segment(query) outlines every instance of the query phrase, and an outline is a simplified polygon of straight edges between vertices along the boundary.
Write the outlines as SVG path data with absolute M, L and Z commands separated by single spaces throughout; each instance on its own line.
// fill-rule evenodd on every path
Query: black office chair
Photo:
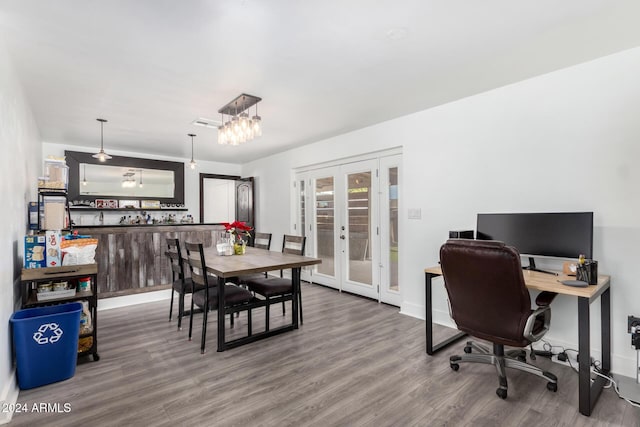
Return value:
M 266 300 L 266 330 L 269 330 L 270 299 L 283 296 L 282 305 L 283 316 L 286 314 L 285 301 L 292 300 L 293 292 L 292 280 L 284 277 L 281 269 L 279 277 L 257 277 L 249 279 L 245 283 L 249 290 L 259 295 L 263 296 Z M 300 255 L 304 255 L 306 241 L 306 237 L 288 235 L 284 235 L 282 249 L 282 253 Z M 298 293 L 298 309 L 300 316 L 300 323 L 303 323 L 301 290 L 299 288 Z
M 209 280 L 214 278 L 206 272 L 206 265 L 203 247 L 202 243 L 192 243 L 186 242 L 185 245 L 187 251 L 192 280 L 195 285 L 203 288 L 195 291 L 192 296 L 191 303 L 191 310 L 189 332 L 189 340 L 191 340 L 192 334 L 194 306 L 201 308 L 203 312 L 203 320 L 201 342 L 201 353 L 205 352 L 206 331 L 208 312 L 211 310 L 217 310 L 218 306 L 218 285 L 209 283 Z M 247 290 L 232 284 L 225 283 L 225 307 L 229 307 L 247 304 L 253 300 L 253 295 Z M 251 309 L 247 309 L 248 319 L 247 325 L 248 329 L 248 335 L 251 335 Z M 230 314 L 230 322 L 233 327 L 233 314 Z
M 168 249 L 165 253 L 169 259 L 172 271 L 172 287 L 169 318 L 171 322 L 174 299 L 174 293 L 178 292 L 178 330 L 182 330 L 181 326 L 182 318 L 186 315 L 184 309 L 184 304 L 185 294 L 193 293 L 194 289 L 194 285 L 190 277 L 186 277 L 184 265 L 181 255 L 181 250 L 179 240 L 174 238 L 166 238 Z
M 519 253 L 515 249 L 497 241 L 478 241 L 462 239 L 451 239 L 440 248 L 440 259 L 445 285 L 449 299 L 451 315 L 460 330 L 470 335 L 493 343 L 493 351 L 482 345 L 469 340 L 464 349 L 465 355 L 450 356 L 450 367 L 457 372 L 460 362 L 469 362 L 492 364 L 497 368 L 499 380 L 498 396 L 504 400 L 507 396 L 507 381 L 505 368 L 518 369 L 547 379 L 547 389 L 557 392 L 557 380 L 556 376 L 526 362 L 526 352 L 519 350 L 505 353 L 504 345 L 523 348 L 540 339 L 548 331 L 551 314 L 549 305 L 556 294 L 549 292 L 542 292 L 535 301 L 539 307 L 532 311 L 529 292 L 526 288 L 521 266 Z

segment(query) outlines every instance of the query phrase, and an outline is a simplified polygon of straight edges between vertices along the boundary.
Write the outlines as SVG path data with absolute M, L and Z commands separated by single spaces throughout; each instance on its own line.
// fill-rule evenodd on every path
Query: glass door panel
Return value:
M 381 216 L 380 220 L 381 240 L 381 259 L 380 270 L 381 280 L 380 301 L 400 307 L 401 301 L 399 271 L 398 267 L 400 254 L 399 247 L 399 231 L 398 233 L 400 190 L 400 167 L 401 155 L 380 158 L 380 183 L 381 193 L 380 204 Z
M 371 200 L 371 171 L 356 173 L 347 175 L 347 193 L 348 227 L 349 234 L 348 243 L 348 279 L 352 281 L 372 286 L 372 263 L 370 251 L 371 234 L 370 236 L 371 226 L 370 210 Z
M 387 213 L 389 224 L 389 251 L 388 255 L 389 271 L 389 290 L 399 291 L 398 272 L 398 262 L 399 258 L 398 243 L 398 181 L 398 167 L 392 167 L 387 170 L 389 175 L 388 200 L 389 205 Z
M 315 179 L 315 192 L 316 244 L 316 256 L 323 261 L 317 268 L 318 273 L 334 277 L 335 275 L 335 241 L 334 237 L 335 221 L 335 201 L 334 176 L 319 178 Z

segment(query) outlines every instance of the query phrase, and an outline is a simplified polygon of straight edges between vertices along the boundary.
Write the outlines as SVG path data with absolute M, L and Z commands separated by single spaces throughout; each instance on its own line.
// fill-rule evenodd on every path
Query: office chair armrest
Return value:
M 557 293 L 547 291 L 543 291 L 538 295 L 535 301 L 536 305 L 539 307 L 546 307 L 550 305 L 550 304 L 557 295 Z
M 523 336 L 531 342 L 537 341 L 544 336 L 549 329 L 549 327 L 551 316 L 551 311 L 549 307 L 539 307 L 538 309 L 534 310 L 528 318 L 524 329 Z M 533 329 L 536 324 L 536 320 L 540 319 L 542 315 L 543 326 L 540 330 L 534 333 Z

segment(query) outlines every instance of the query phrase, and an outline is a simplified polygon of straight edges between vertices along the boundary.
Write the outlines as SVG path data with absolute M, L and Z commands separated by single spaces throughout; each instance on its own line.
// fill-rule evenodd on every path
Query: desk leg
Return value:
M 436 274 L 425 272 L 425 304 L 426 338 L 426 353 L 431 355 L 466 336 L 468 335 L 464 332 L 460 332 L 453 336 L 433 346 L 433 334 L 432 311 L 432 278 L 440 276 Z
M 593 408 L 603 389 L 608 381 L 599 376 L 591 384 L 590 373 L 590 362 L 591 358 L 590 349 L 590 306 L 589 299 L 581 297 L 578 300 L 579 344 L 579 409 L 580 413 L 586 416 L 590 416 Z M 610 316 L 610 294 L 608 288 L 601 296 L 601 312 L 602 368 L 605 373 L 609 373 L 611 361 Z
M 226 350 L 225 335 L 225 279 L 221 277 L 218 277 L 217 291 L 218 293 L 218 306 L 217 315 L 218 319 L 217 332 L 217 351 L 222 352 Z
M 591 402 L 590 395 L 591 391 L 590 372 L 590 304 L 588 298 L 578 297 L 578 325 L 579 343 L 578 347 L 579 355 L 579 410 L 581 414 L 588 416 L 591 414 Z
M 602 350 L 602 364 L 601 368 L 608 374 L 611 368 L 611 325 L 610 320 L 611 316 L 610 309 L 610 288 L 607 288 L 601 296 L 601 320 Z

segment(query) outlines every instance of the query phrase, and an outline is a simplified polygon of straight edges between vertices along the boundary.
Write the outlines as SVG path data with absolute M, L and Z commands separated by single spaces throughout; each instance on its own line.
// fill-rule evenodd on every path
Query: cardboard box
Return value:
M 28 208 L 29 230 L 39 230 L 40 226 L 38 223 L 38 210 L 39 206 L 38 202 L 28 202 Z M 41 213 L 43 217 L 43 209 L 41 209 Z M 43 208 L 42 204 L 40 204 L 40 207 Z
M 42 235 L 34 235 L 30 236 L 25 236 L 24 257 L 24 268 L 41 268 L 46 267 L 45 252 L 45 243 L 46 237 Z
M 46 267 L 56 267 L 62 265 L 62 254 L 60 246 L 61 239 L 62 237 L 60 231 L 46 231 Z

